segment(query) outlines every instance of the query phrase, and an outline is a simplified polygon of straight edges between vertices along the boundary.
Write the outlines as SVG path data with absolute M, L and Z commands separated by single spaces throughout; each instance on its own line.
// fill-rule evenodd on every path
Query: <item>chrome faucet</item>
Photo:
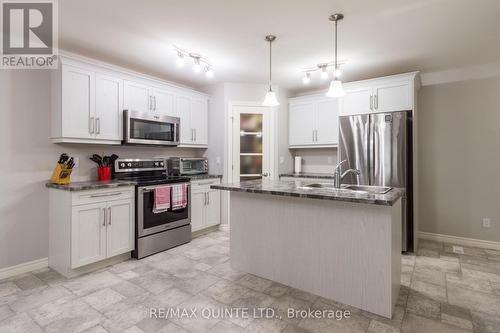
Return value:
M 360 170 L 354 169 L 349 169 L 347 170 L 343 173 L 341 173 L 341 166 L 344 162 L 348 162 L 345 160 L 343 160 L 337 164 L 334 170 L 334 187 L 337 188 L 341 188 L 341 184 L 343 179 L 349 174 L 352 173 L 358 176 L 361 174 Z

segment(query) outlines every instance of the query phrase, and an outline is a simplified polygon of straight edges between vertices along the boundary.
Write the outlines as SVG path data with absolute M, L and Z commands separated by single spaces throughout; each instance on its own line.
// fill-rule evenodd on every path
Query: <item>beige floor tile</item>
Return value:
M 408 298 L 406 312 L 415 314 L 421 316 L 436 320 L 440 319 L 440 303 L 430 298 L 424 296 L 417 293 L 411 292 Z
M 88 295 L 82 298 L 85 302 L 94 308 L 100 311 L 106 308 L 111 305 L 121 301 L 125 299 L 125 297 L 119 293 L 110 288 L 105 289 L 101 290 Z
M 477 311 L 489 314 L 495 317 L 500 314 L 500 297 L 496 295 L 478 292 L 464 288 L 448 287 L 448 299 L 450 304 L 455 305 L 469 309 L 473 311 Z
M 467 330 L 472 331 L 473 329 L 472 320 L 470 312 L 468 309 L 463 308 L 448 304 L 442 302 L 441 307 L 441 322 L 449 324 Z
M 9 306 L 5 305 L 4 306 L 0 306 L 0 322 L 5 319 L 15 315 L 15 313 L 11 310 Z
M 455 326 L 449 325 L 440 321 L 430 319 L 412 314 L 409 314 L 403 319 L 402 330 L 403 333 L 463 333 L 470 333 L 469 331 L 458 328 Z
M 413 279 L 410 287 L 413 291 L 417 292 L 422 295 L 435 300 L 439 302 L 447 302 L 446 289 L 444 286 L 437 285 L 430 283 L 420 281 Z
M 9 318 L 1 322 L 0 323 L 0 332 L 11 333 L 43 333 L 42 328 L 35 323 L 28 315 L 27 313 L 23 313 Z
M 376 320 L 372 320 L 368 328 L 368 333 L 398 333 L 401 331 L 399 327 L 395 327 L 378 321 Z
M 475 333 L 496 333 L 500 332 L 500 316 L 491 316 L 491 315 L 475 311 L 471 311 L 472 321 L 473 325 L 473 329 Z
M 447 285 L 450 287 L 466 288 L 469 289 L 486 293 L 492 293 L 492 289 L 491 285 L 489 281 L 470 277 L 455 273 L 447 273 L 446 276 Z
M 250 274 L 247 274 L 237 281 L 237 283 L 248 288 L 252 289 L 256 291 L 262 292 L 268 288 L 273 284 L 273 281 L 266 279 Z

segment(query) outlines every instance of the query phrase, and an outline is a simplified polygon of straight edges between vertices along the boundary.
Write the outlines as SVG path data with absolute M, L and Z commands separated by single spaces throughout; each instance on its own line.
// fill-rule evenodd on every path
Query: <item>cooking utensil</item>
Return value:
M 102 167 L 103 166 L 102 159 L 99 155 L 95 154 L 93 154 L 90 158 L 93 162 L 97 163 L 99 167 Z
M 69 158 L 69 157 L 66 153 L 62 153 L 64 154 L 61 154 L 59 159 L 58 162 L 60 164 L 64 164 Z
M 71 169 L 73 168 L 75 164 L 74 162 L 74 158 L 72 156 L 67 163 L 66 161 L 66 167 L 67 169 Z
M 109 167 L 110 157 L 111 156 L 105 156 L 104 155 L 103 160 L 102 162 L 104 167 Z
M 116 160 L 117 158 L 118 160 L 119 156 L 115 154 L 112 154 L 110 157 L 110 166 L 113 167 Z

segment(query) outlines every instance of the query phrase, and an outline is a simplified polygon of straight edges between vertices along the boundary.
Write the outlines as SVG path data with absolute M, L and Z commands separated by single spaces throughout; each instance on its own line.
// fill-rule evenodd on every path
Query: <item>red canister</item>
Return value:
M 99 167 L 98 170 L 98 180 L 101 181 L 107 181 L 111 179 L 111 168 L 109 167 Z

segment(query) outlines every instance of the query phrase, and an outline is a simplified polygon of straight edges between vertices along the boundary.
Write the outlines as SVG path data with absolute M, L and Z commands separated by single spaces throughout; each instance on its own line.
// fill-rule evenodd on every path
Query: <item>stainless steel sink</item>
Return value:
M 384 194 L 388 192 L 392 189 L 392 187 L 380 186 L 357 185 L 345 185 L 344 188 L 351 190 L 357 191 L 361 191 L 378 194 Z

